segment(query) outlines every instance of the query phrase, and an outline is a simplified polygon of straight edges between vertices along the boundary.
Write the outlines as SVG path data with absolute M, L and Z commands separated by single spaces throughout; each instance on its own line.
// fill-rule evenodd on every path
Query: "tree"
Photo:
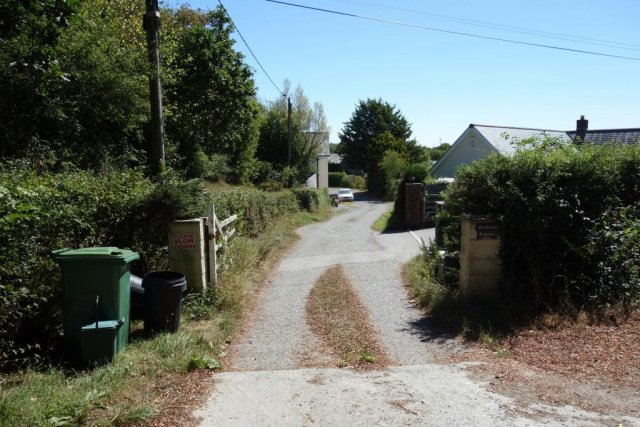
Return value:
M 149 125 L 150 118 L 147 53 L 145 35 L 140 19 L 145 3 L 126 0 L 49 0 L 29 1 L 0 0 L 0 147 L 2 158 L 28 158 L 34 167 L 55 168 L 68 161 L 83 169 L 99 169 L 110 163 L 118 167 L 145 165 L 150 136 Z M 225 171 L 235 180 L 248 180 L 254 167 L 258 130 L 259 107 L 251 70 L 243 61 L 243 56 L 233 49 L 232 24 L 221 9 L 207 13 L 184 6 L 177 9 L 163 9 L 160 47 L 162 78 L 165 89 L 165 118 L 169 164 L 192 175 L 215 178 Z
M 306 180 L 311 172 L 315 170 L 315 158 L 328 146 L 330 129 L 327 122 L 322 103 L 318 102 L 312 104 L 299 84 L 292 94 L 291 89 L 291 83 L 285 79 L 284 88 L 284 96 L 266 103 L 264 118 L 261 124 L 257 156 L 259 160 L 268 162 L 278 169 L 284 169 L 288 163 L 287 97 L 291 96 L 292 104 L 291 126 L 292 131 L 291 166 L 296 172 L 296 181 L 300 182 Z
M 442 143 L 435 147 L 424 147 L 425 152 L 426 156 L 425 160 L 438 161 L 451 146 L 451 144 L 447 143 Z
M 223 8 L 219 7 L 206 15 L 206 24 L 193 26 L 178 38 L 173 69 L 175 80 L 166 86 L 166 99 L 167 109 L 166 128 L 168 140 L 174 144 L 180 159 L 179 164 L 193 176 L 202 176 L 209 173 L 208 169 L 214 166 L 212 162 L 220 163 L 221 157 L 225 155 L 233 172 L 231 178 L 235 181 L 247 181 L 251 176 L 258 137 L 258 120 L 259 108 L 256 99 L 256 88 L 251 68 L 244 62 L 244 56 L 233 49 L 234 41 L 231 37 L 233 27 Z
M 108 159 L 135 160 L 136 154 L 144 148 L 144 127 L 148 117 L 148 85 L 144 79 L 146 65 L 144 44 L 133 42 L 136 36 L 141 43 L 144 39 L 139 23 L 140 9 L 133 8 L 128 0 L 96 0 L 89 2 L 45 0 L 36 2 L 0 2 L 0 81 L 0 138 L 3 142 L 1 157 L 27 158 L 35 165 L 55 166 L 58 162 L 67 161 L 84 168 L 100 168 Z M 124 27 L 137 29 L 126 33 L 120 27 L 123 21 L 130 23 Z
M 340 143 L 338 148 L 346 163 L 352 167 L 364 170 L 367 174 L 367 180 L 368 188 L 373 191 L 381 191 L 383 187 L 383 180 L 379 168 L 379 164 L 386 152 L 391 150 L 407 157 L 410 162 L 420 162 L 424 156 L 424 151 L 417 145 L 417 141 L 411 138 L 412 133 L 411 126 L 406 119 L 396 107 L 381 99 L 368 99 L 364 101 L 360 101 L 350 119 L 339 134 Z
M 78 1 L 61 2 L 56 0 L 28 1 L 0 0 L 0 118 L 0 139 L 2 143 L 0 150 L 1 157 L 26 157 L 35 152 L 40 151 L 40 141 L 57 133 L 57 119 L 56 91 L 64 82 L 64 75 L 59 64 L 58 43 L 60 36 L 77 12 Z

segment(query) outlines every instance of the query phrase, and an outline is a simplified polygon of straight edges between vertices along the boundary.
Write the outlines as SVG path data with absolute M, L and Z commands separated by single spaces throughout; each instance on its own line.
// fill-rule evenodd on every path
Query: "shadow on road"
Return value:
M 367 191 L 362 191 L 360 192 L 354 192 L 354 197 L 356 202 L 372 202 L 377 204 L 384 203 L 375 195 Z
M 407 327 L 403 330 L 417 337 L 423 342 L 434 342 L 440 344 L 442 344 L 450 340 L 456 339 L 456 335 L 449 333 L 443 331 L 439 328 L 431 321 L 426 317 L 421 317 L 420 320 L 408 322 Z

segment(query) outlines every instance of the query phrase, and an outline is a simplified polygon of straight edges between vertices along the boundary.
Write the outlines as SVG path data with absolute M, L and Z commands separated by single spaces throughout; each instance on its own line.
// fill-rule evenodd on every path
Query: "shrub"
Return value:
M 409 284 L 412 294 L 416 299 L 420 305 L 431 310 L 437 307 L 448 294 L 455 291 L 446 287 L 437 275 L 442 262 L 442 258 L 439 253 L 437 245 L 432 244 L 422 246 L 421 255 L 413 262 L 407 265 L 407 273 L 409 277 Z
M 595 317 L 602 317 L 608 308 L 615 304 L 626 313 L 640 308 L 640 206 L 628 206 L 609 209 L 602 214 L 587 237 L 585 247 L 578 250 L 576 254 L 581 258 L 581 264 L 584 270 L 580 276 L 582 284 L 580 288 L 583 294 L 581 297 L 599 310 Z
M 260 190 L 273 192 L 282 190 L 282 187 L 280 183 L 272 181 L 266 181 L 259 184 L 258 183 L 258 187 Z
M 273 166 L 273 164 L 265 161 L 256 161 L 254 168 L 254 182 L 257 183 L 268 182 L 272 182 L 279 181 L 280 175 Z
M 224 180 L 232 171 L 229 165 L 230 160 L 227 155 L 220 154 L 216 154 L 209 156 L 202 151 L 198 151 L 192 159 L 188 168 L 190 175 L 209 180 L 214 182 Z
M 324 206 L 329 206 L 331 203 L 327 189 L 312 189 L 298 188 L 292 190 L 294 195 L 297 197 L 300 208 L 307 211 L 312 211 Z
M 345 172 L 329 172 L 328 177 L 328 185 L 331 187 L 345 187 L 350 188 L 351 184 Z
M 639 248 L 632 243 L 638 231 L 637 197 L 640 192 L 640 146 L 572 146 L 550 138 L 542 137 L 520 142 L 518 151 L 511 158 L 495 154 L 458 170 L 455 181 L 445 194 L 447 216 L 453 218 L 467 215 L 496 217 L 502 222 L 500 255 L 503 267 L 503 282 L 500 288 L 503 301 L 515 321 L 522 321 L 547 310 L 557 310 L 570 313 L 586 310 L 592 313 L 601 313 L 608 307 L 622 305 L 626 311 L 637 306 L 640 289 L 636 271 L 630 268 Z M 624 273 L 608 271 L 614 267 L 626 269 Z M 451 231 L 460 231 L 451 223 Z M 457 238 L 451 235 L 450 242 Z
M 398 186 L 407 168 L 407 164 L 405 156 L 395 151 L 387 151 L 384 156 L 379 165 L 383 173 L 383 178 L 384 182 L 383 187 L 383 199 L 392 201 L 396 199 L 398 192 Z
M 349 179 L 351 183 L 350 187 L 353 188 L 361 190 L 367 190 L 366 181 L 366 180 L 363 176 L 355 175 L 348 175 L 348 179 Z
M 425 183 L 428 181 L 430 165 L 426 163 L 415 163 L 408 166 L 404 172 L 405 182 L 410 182 Z

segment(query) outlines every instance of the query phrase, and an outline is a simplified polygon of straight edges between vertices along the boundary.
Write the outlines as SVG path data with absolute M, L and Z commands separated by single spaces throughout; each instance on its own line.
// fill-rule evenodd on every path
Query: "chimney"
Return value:
M 581 115 L 581 117 L 576 123 L 576 141 L 579 137 L 581 142 L 585 142 L 586 135 L 588 128 L 588 120 L 585 120 L 584 115 Z

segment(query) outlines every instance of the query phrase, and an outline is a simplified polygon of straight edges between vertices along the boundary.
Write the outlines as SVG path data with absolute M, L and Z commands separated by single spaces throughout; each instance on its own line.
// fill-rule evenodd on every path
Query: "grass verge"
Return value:
M 49 367 L 35 366 L 17 373 L 0 376 L 0 423 L 3 427 L 32 426 L 64 426 L 181 425 L 206 397 L 208 370 L 219 369 L 228 336 L 235 331 L 247 304 L 251 291 L 262 283 L 262 279 L 298 238 L 295 229 L 306 224 L 327 219 L 332 215 L 331 209 L 326 207 L 315 213 L 302 212 L 282 217 L 257 238 L 238 237 L 229 247 L 218 293 L 185 298 L 181 328 L 178 333 L 157 335 L 149 340 L 141 336 L 141 322 L 134 323 L 129 347 L 109 365 L 80 372 L 53 366 Z
M 508 330 L 502 312 L 489 304 L 484 304 L 478 301 L 470 303 L 461 298 L 457 288 L 457 283 L 452 280 L 452 285 L 445 285 L 443 279 L 439 273 L 439 266 L 442 262 L 436 246 L 423 247 L 421 255 L 404 265 L 404 276 L 406 285 L 419 306 L 423 308 L 435 325 L 445 333 L 462 336 L 468 339 L 484 343 L 487 347 L 503 356 L 509 355 L 502 347 L 502 338 Z
M 373 226 L 374 230 L 381 232 L 386 232 L 399 230 L 403 229 L 404 224 L 402 219 L 396 212 L 394 208 L 391 209 L 383 214 L 374 222 Z
M 379 369 L 388 363 L 387 358 L 376 339 L 374 331 L 369 322 L 367 314 L 344 272 L 342 265 L 333 266 L 323 274 L 313 288 L 308 298 L 307 305 L 307 318 L 312 331 L 322 338 L 323 342 L 332 350 L 339 355 L 338 366 L 343 367 L 354 367 L 360 369 Z
M 492 358 L 509 358 L 525 366 L 535 367 L 544 371 L 563 375 L 572 379 L 585 382 L 607 380 L 619 384 L 626 384 L 637 388 L 640 382 L 640 316 L 637 312 L 623 322 L 606 324 L 589 324 L 589 317 L 584 313 L 576 319 L 550 314 L 544 315 L 525 325 L 511 328 L 508 316 L 499 307 L 468 303 L 459 296 L 457 289 L 443 285 L 438 278 L 436 265 L 440 262 L 436 248 L 424 248 L 422 255 L 415 258 L 405 265 L 405 280 L 411 294 L 434 323 L 445 332 L 462 336 L 477 343 L 491 351 Z M 482 353 L 467 357 L 482 357 Z

